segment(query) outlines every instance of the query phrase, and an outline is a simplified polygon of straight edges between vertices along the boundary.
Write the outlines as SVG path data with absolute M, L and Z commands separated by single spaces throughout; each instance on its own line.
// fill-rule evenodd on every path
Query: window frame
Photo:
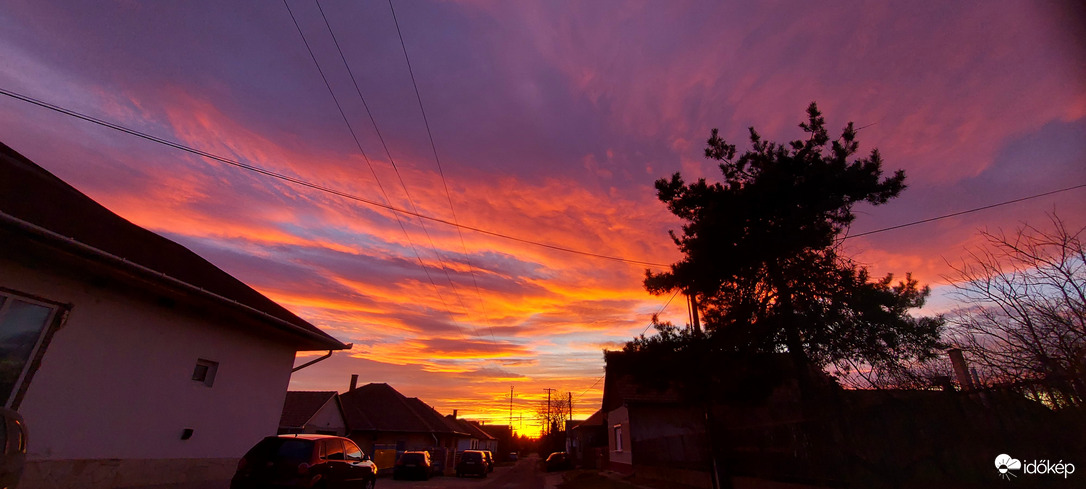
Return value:
M 358 445 L 352 441 L 348 439 L 343 441 L 344 448 L 345 460 L 349 462 L 360 462 L 364 460 L 365 455 Z M 352 458 L 351 454 L 356 452 L 358 453 L 358 458 Z
M 0 294 L 6 298 L 0 308 L 0 317 L 2 317 L 3 311 L 11 305 L 12 299 L 40 306 L 49 308 L 50 312 L 45 321 L 41 331 L 28 359 L 16 380 L 7 399 L 0 400 L 0 405 L 14 410 L 18 409 L 32 380 L 34 375 L 40 367 L 41 361 L 55 333 L 65 322 L 72 307 L 71 305 L 0 286 Z
M 217 375 L 217 370 L 219 366 L 219 362 L 202 358 L 198 358 L 195 365 L 192 376 L 192 380 L 201 383 L 207 387 L 213 387 L 214 382 Z M 203 366 L 203 376 L 197 376 Z
M 327 439 L 323 441 L 323 447 L 321 451 L 321 456 L 323 461 L 342 462 L 346 461 L 346 448 L 342 440 L 336 439 Z M 338 454 L 329 449 L 333 449 L 333 444 L 338 445 L 340 458 L 332 458 L 332 456 Z
M 622 439 L 623 429 L 623 424 L 615 424 L 612 429 L 614 437 L 615 443 L 615 452 L 623 452 L 624 450 L 623 437 Z

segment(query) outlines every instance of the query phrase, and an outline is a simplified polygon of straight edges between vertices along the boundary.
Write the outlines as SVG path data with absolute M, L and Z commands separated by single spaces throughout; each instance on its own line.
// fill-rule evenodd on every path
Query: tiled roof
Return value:
M 324 406 L 330 401 L 334 401 L 337 395 L 336 391 L 289 391 L 286 397 L 279 424 L 280 428 L 297 428 L 302 427 Z
M 482 429 L 478 422 L 466 420 L 465 419 L 453 418 L 451 414 L 445 417 L 445 419 L 450 422 L 455 424 L 456 427 L 465 433 L 475 438 L 483 440 L 495 440 L 496 438 Z
M 255 318 L 258 322 L 287 332 L 298 339 L 295 345 L 298 350 L 347 349 L 347 345 L 335 339 L 181 245 L 127 221 L 104 207 L 4 144 L 0 143 L 0 230 L 21 237 L 29 237 L 44 245 L 87 259 L 105 263 L 114 269 L 123 270 L 144 280 L 162 284 L 185 293 L 199 295 Z
M 416 398 L 407 398 L 386 383 L 371 383 L 341 394 L 340 398 L 347 424 L 352 431 L 365 431 L 463 434 L 462 430 L 445 422 L 445 418 L 432 408 Z

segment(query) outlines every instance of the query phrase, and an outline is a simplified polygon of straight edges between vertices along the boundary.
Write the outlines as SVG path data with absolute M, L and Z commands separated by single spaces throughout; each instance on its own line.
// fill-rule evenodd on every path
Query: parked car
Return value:
M 0 407 L 0 487 L 7 488 L 14 488 L 20 480 L 24 467 L 27 444 L 27 431 L 25 423 L 19 413 L 10 409 Z
M 469 450 L 462 452 L 456 466 L 456 477 L 464 477 L 468 475 L 477 475 L 486 478 L 488 473 L 488 466 L 486 462 L 484 452 L 476 450 Z
M 496 463 L 491 451 L 487 450 L 482 450 L 483 455 L 484 453 L 485 460 L 487 464 L 487 472 L 493 472 Z
M 508 456 L 508 460 L 513 461 L 517 461 L 519 456 L 517 452 L 510 452 Z
M 403 479 L 407 478 L 428 480 L 433 473 L 433 468 L 429 453 L 425 451 L 406 451 L 398 459 L 393 470 L 393 479 Z
M 545 468 L 547 472 L 572 469 L 573 465 L 572 460 L 566 452 L 554 452 L 549 455 L 545 461 Z
M 231 489 L 249 489 L 277 487 L 310 488 L 318 484 L 325 487 L 359 487 L 367 489 L 374 489 L 377 475 L 377 468 L 368 455 L 364 454 L 354 442 L 347 438 L 325 435 L 298 434 L 266 437 L 249 450 L 240 461 L 230 485 Z

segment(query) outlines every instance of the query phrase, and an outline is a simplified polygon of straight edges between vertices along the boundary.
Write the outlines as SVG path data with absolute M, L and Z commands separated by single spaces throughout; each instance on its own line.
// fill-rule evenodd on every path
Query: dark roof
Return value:
M 466 434 L 459 426 L 448 423 L 444 417 L 431 407 L 417 398 L 407 398 L 386 383 L 371 383 L 339 395 L 348 426 L 354 431 L 433 433 Z
M 480 423 L 473 421 L 451 417 L 453 415 L 448 415 L 444 418 L 465 433 L 475 438 L 485 440 L 496 440 L 496 438 L 482 429 Z
M 513 435 L 513 431 L 512 426 L 489 424 L 480 426 L 482 430 L 496 439 L 510 439 Z
M 324 406 L 330 401 L 334 402 L 338 394 L 334 391 L 288 391 L 279 423 L 280 428 L 297 428 L 302 427 Z
M 183 292 L 199 295 L 248 315 L 299 338 L 295 346 L 299 350 L 346 349 L 350 347 L 340 342 L 181 245 L 138 226 L 112 212 L 4 144 L 0 143 L 0 228 L 33 238 L 49 245 L 110 266 Z

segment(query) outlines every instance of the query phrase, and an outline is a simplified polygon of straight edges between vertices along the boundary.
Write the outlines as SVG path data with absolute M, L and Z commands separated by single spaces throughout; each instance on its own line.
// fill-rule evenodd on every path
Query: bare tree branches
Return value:
M 964 305 L 950 318 L 952 338 L 982 370 L 990 382 L 1042 381 L 1052 390 L 1055 404 L 1081 405 L 1086 397 L 1086 254 L 1082 239 L 1085 229 L 1068 229 L 1059 217 L 1052 213 L 1049 227 L 1042 229 L 1027 224 L 1008 234 L 1002 231 L 983 232 L 984 246 L 974 250 L 959 264 L 949 264 L 954 271 L 950 279 L 955 285 L 957 298 Z

